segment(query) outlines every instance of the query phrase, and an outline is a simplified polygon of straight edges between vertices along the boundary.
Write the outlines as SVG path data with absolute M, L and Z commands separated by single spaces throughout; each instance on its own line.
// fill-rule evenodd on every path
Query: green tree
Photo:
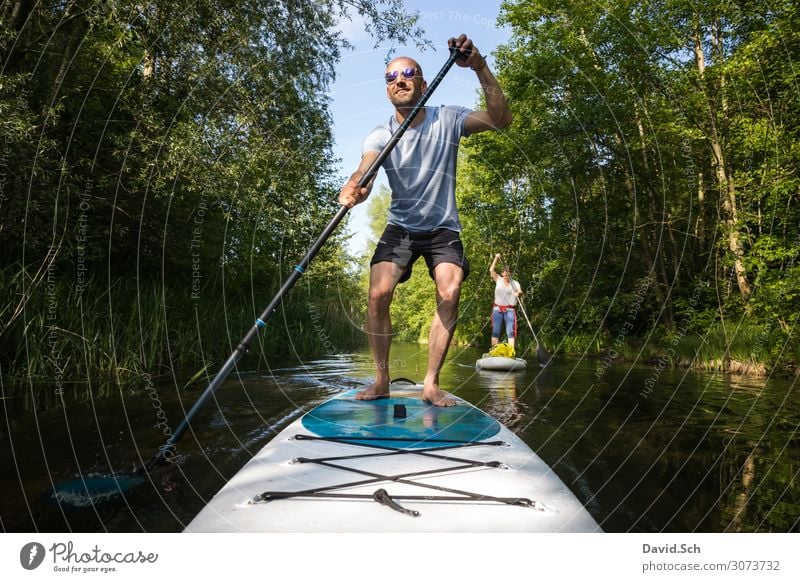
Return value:
M 627 0 L 611 3 L 554 2 L 550 0 L 507 2 L 501 19 L 514 30 L 511 42 L 497 52 L 498 75 L 514 111 L 514 125 L 503 133 L 483 134 L 466 142 L 466 163 L 461 169 L 459 195 L 470 253 L 485 256 L 505 244 L 525 282 L 533 318 L 555 339 L 585 335 L 584 347 L 612 342 L 614 337 L 686 337 L 687 332 L 709 333 L 715 320 L 722 324 L 727 354 L 747 326 L 767 325 L 767 334 L 778 320 L 786 341 L 792 340 L 798 296 L 789 290 L 796 280 L 797 200 L 788 193 L 796 190 L 797 91 L 791 63 L 797 59 L 797 9 L 790 2 L 714 3 L 701 6 L 679 0 Z M 478 328 L 479 315 L 475 311 L 463 329 Z
M 170 352 L 182 353 L 191 334 L 236 335 L 247 326 L 286 273 L 336 211 L 336 179 L 327 93 L 335 64 L 349 43 L 335 27 L 340 20 L 360 14 L 377 40 L 421 39 L 420 31 L 399 0 L 290 0 L 277 2 L 206 0 L 185 4 L 172 1 L 31 2 L 5 2 L 0 10 L 0 129 L 3 146 L 0 221 L 0 265 L 5 289 L 0 360 L 24 367 L 31 361 L 22 345 L 38 345 L 45 334 L 64 345 L 77 341 L 76 357 L 93 345 L 91 334 L 78 328 L 90 312 L 98 337 L 112 337 L 106 351 L 111 359 L 170 363 Z M 352 286 L 340 269 L 349 263 L 339 249 L 342 235 L 337 233 L 315 262 L 316 271 Z M 160 339 L 148 336 L 146 304 L 164 321 Z M 57 317 L 47 320 L 47 304 L 57 305 Z M 307 295 L 296 298 L 299 306 L 307 303 Z

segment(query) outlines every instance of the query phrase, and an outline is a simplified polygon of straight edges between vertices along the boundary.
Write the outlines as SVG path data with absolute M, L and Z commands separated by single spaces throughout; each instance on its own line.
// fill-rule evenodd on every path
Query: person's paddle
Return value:
M 54 486 L 51 496 L 57 503 L 77 506 L 88 506 L 111 499 L 143 481 L 143 476 L 151 469 L 175 457 L 176 444 L 190 427 L 190 423 L 235 368 L 240 359 L 248 352 L 250 345 L 303 273 L 350 209 L 343 205 L 324 229 L 300 262 L 293 270 L 280 289 L 249 331 L 245 335 L 164 445 L 152 459 L 127 475 L 95 476 L 85 476 Z M 358 188 L 366 188 L 395 146 L 454 63 L 457 58 L 465 60 L 470 54 L 449 46 L 449 55 L 445 64 L 430 83 L 418 102 L 358 182 Z
M 541 367 L 547 367 L 551 362 L 552 356 L 539 341 L 526 312 L 521 297 L 518 297 L 518 303 L 530 330 L 536 342 L 536 352 L 537 358 Z

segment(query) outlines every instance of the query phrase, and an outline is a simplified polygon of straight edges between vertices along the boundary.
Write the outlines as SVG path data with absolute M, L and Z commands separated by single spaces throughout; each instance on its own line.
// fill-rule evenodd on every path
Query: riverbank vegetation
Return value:
M 342 19 L 360 15 L 376 38 L 400 42 L 418 33 L 398 0 L 237 2 L 206 0 L 195 2 L 114 0 L 109 2 L 5 2 L 0 10 L 0 201 L 0 367 L 4 376 L 58 383 L 67 378 L 153 374 L 179 367 L 213 367 L 232 350 L 336 211 L 338 187 L 327 94 L 335 65 L 348 42 L 336 25 Z M 276 315 L 252 352 L 337 351 L 363 339 L 352 319 L 360 298 L 341 232 L 321 251 L 311 271 Z
M 622 359 L 757 374 L 796 370 L 800 357 L 797 326 L 800 315 L 800 124 L 800 93 L 796 65 L 800 58 L 800 13 L 795 3 L 780 0 L 748 3 L 715 2 L 702 5 L 681 0 L 633 0 L 609 3 L 539 0 L 506 2 L 501 20 L 513 30 L 513 39 L 496 53 L 496 71 L 514 114 L 514 125 L 502 132 L 481 134 L 464 141 L 458 179 L 463 236 L 474 273 L 464 286 L 457 342 L 489 345 L 488 319 L 493 288 L 486 272 L 494 252 L 500 252 L 525 287 L 527 312 L 549 347 L 560 353 L 585 354 L 612 361 Z M 430 313 L 430 299 L 419 300 L 414 289 L 398 294 L 396 326 L 409 336 L 425 336 L 427 321 L 419 323 L 419 311 Z
M 181 368 L 211 369 L 227 356 L 334 213 L 338 188 L 326 91 L 346 41 L 335 26 L 346 14 L 363 16 L 374 37 L 401 45 L 424 37 L 399 0 L 181 3 L 114 0 L 106 3 L 7 1 L 0 11 L 0 365 L 3 376 L 51 381 L 102 374 L 133 377 Z M 472 274 L 463 287 L 457 342 L 488 346 L 492 285 L 486 268 L 499 251 L 525 289 L 525 305 L 538 334 L 555 354 L 590 355 L 604 364 L 622 360 L 760 374 L 796 370 L 800 357 L 797 327 L 800 308 L 800 90 L 795 63 L 800 62 L 800 10 L 789 0 L 699 4 L 682 0 L 626 0 L 610 3 L 540 0 L 504 2 L 500 19 L 514 34 L 495 54 L 495 70 L 515 116 L 512 127 L 468 138 L 462 144 L 457 193 Z M 340 352 L 365 341 L 362 326 L 367 283 L 364 263 L 346 255 L 343 230 L 337 231 L 255 345 L 252 354 Z M 424 342 L 435 305 L 427 272 L 422 266 L 397 293 L 393 313 L 397 338 Z M 374 194 L 370 226 L 378 233 L 385 221 L 386 195 Z M 521 318 L 521 347 L 532 344 Z

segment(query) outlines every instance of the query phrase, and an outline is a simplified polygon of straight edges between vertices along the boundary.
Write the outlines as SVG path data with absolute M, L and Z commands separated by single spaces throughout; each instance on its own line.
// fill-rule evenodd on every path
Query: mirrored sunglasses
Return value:
M 401 74 L 406 79 L 410 79 L 417 75 L 417 69 L 414 67 L 408 67 L 401 70 L 396 70 L 390 71 L 385 74 L 385 80 L 387 85 L 388 85 L 396 81 Z

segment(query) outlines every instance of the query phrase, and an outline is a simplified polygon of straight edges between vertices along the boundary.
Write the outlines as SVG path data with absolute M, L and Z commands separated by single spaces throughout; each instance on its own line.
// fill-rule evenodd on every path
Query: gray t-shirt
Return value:
M 459 141 L 465 134 L 464 128 L 466 119 L 472 110 L 457 106 L 441 106 L 437 107 L 425 107 L 426 116 L 422 123 L 407 130 L 383 164 L 392 193 L 388 222 L 411 232 L 428 232 L 441 228 L 457 231 L 461 230 L 455 198 L 456 164 Z M 381 151 L 399 125 L 393 114 L 388 123 L 377 126 L 367 137 L 362 151 Z

